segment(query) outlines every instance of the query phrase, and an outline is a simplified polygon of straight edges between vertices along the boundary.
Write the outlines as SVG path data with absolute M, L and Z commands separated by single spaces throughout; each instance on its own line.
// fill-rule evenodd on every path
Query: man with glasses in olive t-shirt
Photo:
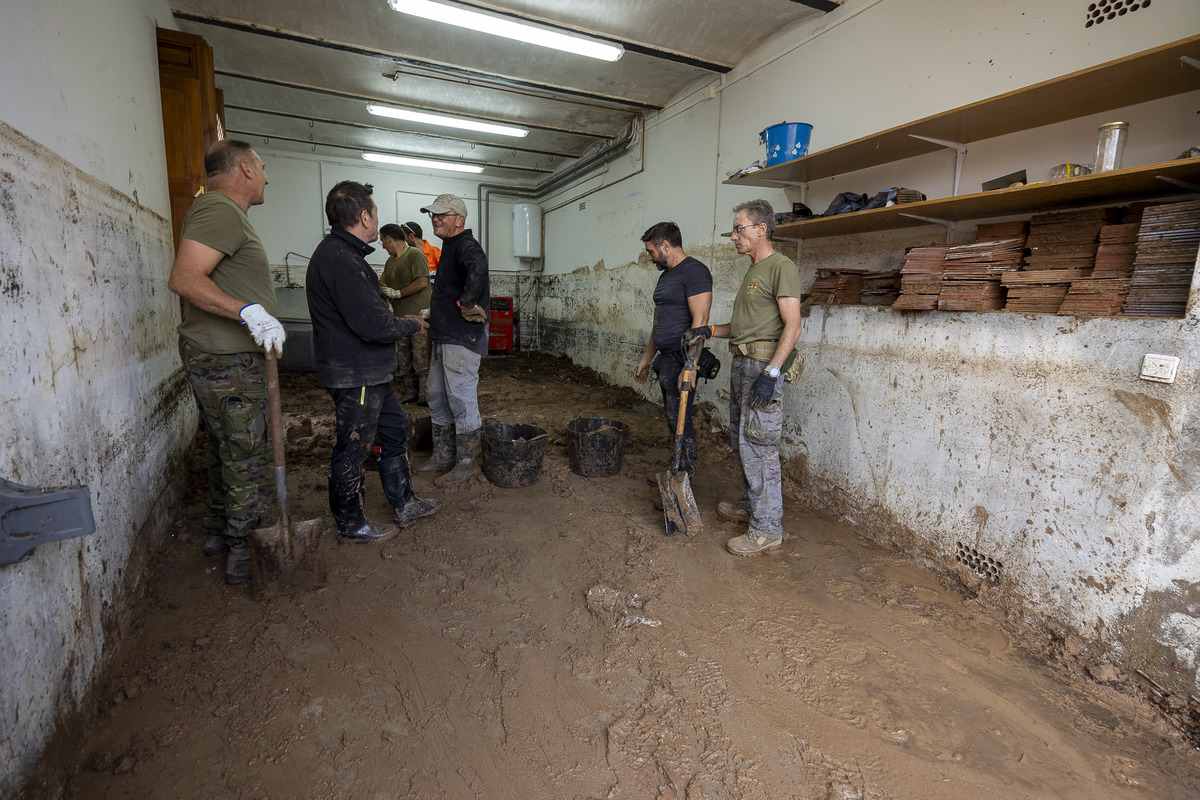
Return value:
M 719 502 L 718 513 L 730 520 L 750 523 L 746 533 L 727 541 L 727 549 L 735 555 L 748 556 L 779 549 L 782 541 L 782 478 L 778 444 L 783 431 L 782 370 L 798 340 L 801 328 L 801 279 L 795 264 L 774 250 L 771 239 L 776 220 L 769 202 L 759 199 L 736 206 L 731 238 L 739 255 L 750 255 L 751 265 L 736 296 L 730 324 L 699 327 L 689 331 L 689 341 L 696 342 L 710 337 L 729 338 L 734 358 L 731 373 L 730 422 L 731 447 L 743 470 L 742 492 L 738 503 Z
M 276 300 L 266 252 L 247 215 L 249 207 L 263 203 L 267 178 L 263 162 L 245 141 L 224 140 L 211 147 L 205 158 L 208 190 L 194 200 L 183 222 L 177 256 L 167 286 L 183 299 L 183 320 L 178 328 L 182 361 L 209 434 L 209 453 L 205 553 L 213 556 L 228 549 L 225 579 L 231 585 L 251 580 L 248 531 L 261 526 L 274 494 L 270 474 L 272 463 L 267 437 L 267 398 L 264 348 L 281 356 L 285 334 L 282 324 L 275 318 Z

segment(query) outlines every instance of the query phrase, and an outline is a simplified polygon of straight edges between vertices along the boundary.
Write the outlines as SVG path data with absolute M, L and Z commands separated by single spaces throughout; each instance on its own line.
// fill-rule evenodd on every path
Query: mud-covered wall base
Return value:
M 74 710 L 108 656 L 123 624 L 149 548 L 162 537 L 181 477 L 178 461 L 195 429 L 198 415 L 175 348 L 179 301 L 165 289 L 173 254 L 169 221 L 0 122 L 0 363 L 5 364 L 0 380 L 0 475 L 39 488 L 83 483 L 89 488 L 97 531 L 88 536 L 39 546 L 28 561 L 0 568 L 0 763 L 6 765 L 0 780 L 0 795 L 6 795 L 39 755 L 62 713 Z

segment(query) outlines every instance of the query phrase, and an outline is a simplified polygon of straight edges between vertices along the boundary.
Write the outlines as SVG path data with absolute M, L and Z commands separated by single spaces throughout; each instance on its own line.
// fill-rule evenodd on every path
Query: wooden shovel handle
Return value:
M 278 366 L 274 352 L 268 349 L 266 353 L 267 388 L 269 408 L 269 421 L 272 443 L 274 464 L 277 469 L 285 466 L 285 452 L 284 448 Z

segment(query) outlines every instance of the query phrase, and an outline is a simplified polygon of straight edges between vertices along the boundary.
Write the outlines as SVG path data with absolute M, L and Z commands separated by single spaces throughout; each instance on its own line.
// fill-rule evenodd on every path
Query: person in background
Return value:
M 428 263 L 431 282 L 436 282 L 436 275 L 441 254 L 441 250 L 422 238 L 423 234 L 421 227 L 417 222 L 404 222 L 401 227 L 408 245 L 422 251 Z
M 477 392 L 480 361 L 488 350 L 490 290 L 487 256 L 470 230 L 465 228 L 467 208 L 461 197 L 444 193 L 420 211 L 430 214 L 434 232 L 443 242 L 438 278 L 434 285 L 431 301 L 429 338 L 433 344 L 427 390 L 433 433 L 434 454 L 423 470 L 451 473 L 437 478 L 436 484 L 459 483 L 480 474 L 480 419 Z
M 391 383 L 396 365 L 396 340 L 425 333 L 425 321 L 415 317 L 397 318 L 381 294 L 377 274 L 365 260 L 378 233 L 378 210 L 371 196 L 372 185 L 342 180 L 327 195 L 325 210 L 331 229 L 312 254 L 306 276 L 306 291 L 313 328 L 313 341 L 318 384 L 327 389 L 335 405 L 336 435 L 329 478 L 330 508 L 337 526 L 339 542 L 368 542 L 389 539 L 399 531 L 396 525 L 376 524 L 365 518 L 365 482 L 363 466 L 378 431 L 381 452 L 378 462 L 379 478 L 399 528 L 437 511 L 442 501 L 415 496 L 407 456 L 412 424 L 400 404 Z
M 712 302 L 713 281 L 709 269 L 701 262 L 687 255 L 682 248 L 681 232 L 675 222 L 659 222 L 647 229 L 642 237 L 644 248 L 651 262 L 661 271 L 653 295 L 655 307 L 651 336 L 634 371 L 634 380 L 644 383 L 651 368 L 655 371 L 662 392 L 666 421 L 672 439 L 676 433 L 684 363 L 682 343 L 684 335 L 691 329 L 707 325 Z M 686 409 L 679 467 L 690 475 L 694 474 L 698 458 L 698 447 L 692 418 L 695 395 L 694 390 L 689 396 Z M 702 348 L 702 342 L 691 347 L 694 356 Z
M 782 540 L 782 479 L 778 445 L 782 432 L 783 414 L 781 373 L 801 333 L 801 279 L 795 263 L 774 250 L 771 240 L 776 220 L 769 202 L 759 199 L 736 206 L 731 238 L 738 254 L 750 256 L 751 263 L 735 299 L 730 324 L 698 327 L 689 332 L 689 342 L 700 342 L 711 336 L 730 339 L 730 350 L 734 354 L 730 394 L 730 429 L 731 447 L 743 470 L 742 495 L 737 503 L 719 502 L 718 513 L 730 520 L 750 523 L 746 533 L 727 541 L 727 549 L 735 555 L 748 556 L 780 548 Z
M 273 496 L 268 432 L 265 349 L 280 357 L 286 333 L 276 317 L 276 297 L 266 252 L 247 215 L 250 206 L 263 204 L 268 181 L 263 162 L 247 142 L 224 139 L 213 145 L 205 156 L 208 190 L 195 199 L 183 221 L 178 251 L 167 286 L 183 299 L 182 322 L 178 327 L 180 355 L 208 433 L 209 449 L 204 552 L 212 556 L 228 550 L 224 578 L 228 584 L 243 584 L 251 578 L 248 532 L 262 526 Z
M 429 308 L 431 293 L 427 262 L 422 252 L 407 244 L 401 227 L 392 222 L 380 228 L 380 241 L 388 256 L 381 278 L 381 291 L 391 302 L 393 312 L 397 317 L 412 316 L 422 317 Z M 421 407 L 426 405 L 426 385 L 429 368 L 429 348 L 427 336 L 423 333 L 399 339 L 396 343 L 398 372 L 404 383 L 405 393 L 402 403 L 417 402 Z

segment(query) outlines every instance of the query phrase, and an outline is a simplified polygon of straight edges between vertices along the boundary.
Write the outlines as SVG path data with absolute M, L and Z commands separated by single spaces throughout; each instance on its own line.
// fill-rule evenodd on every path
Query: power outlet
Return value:
M 1166 383 L 1174 383 L 1180 359 L 1177 357 L 1152 354 L 1147 354 L 1144 358 L 1140 377 L 1144 380 Z

